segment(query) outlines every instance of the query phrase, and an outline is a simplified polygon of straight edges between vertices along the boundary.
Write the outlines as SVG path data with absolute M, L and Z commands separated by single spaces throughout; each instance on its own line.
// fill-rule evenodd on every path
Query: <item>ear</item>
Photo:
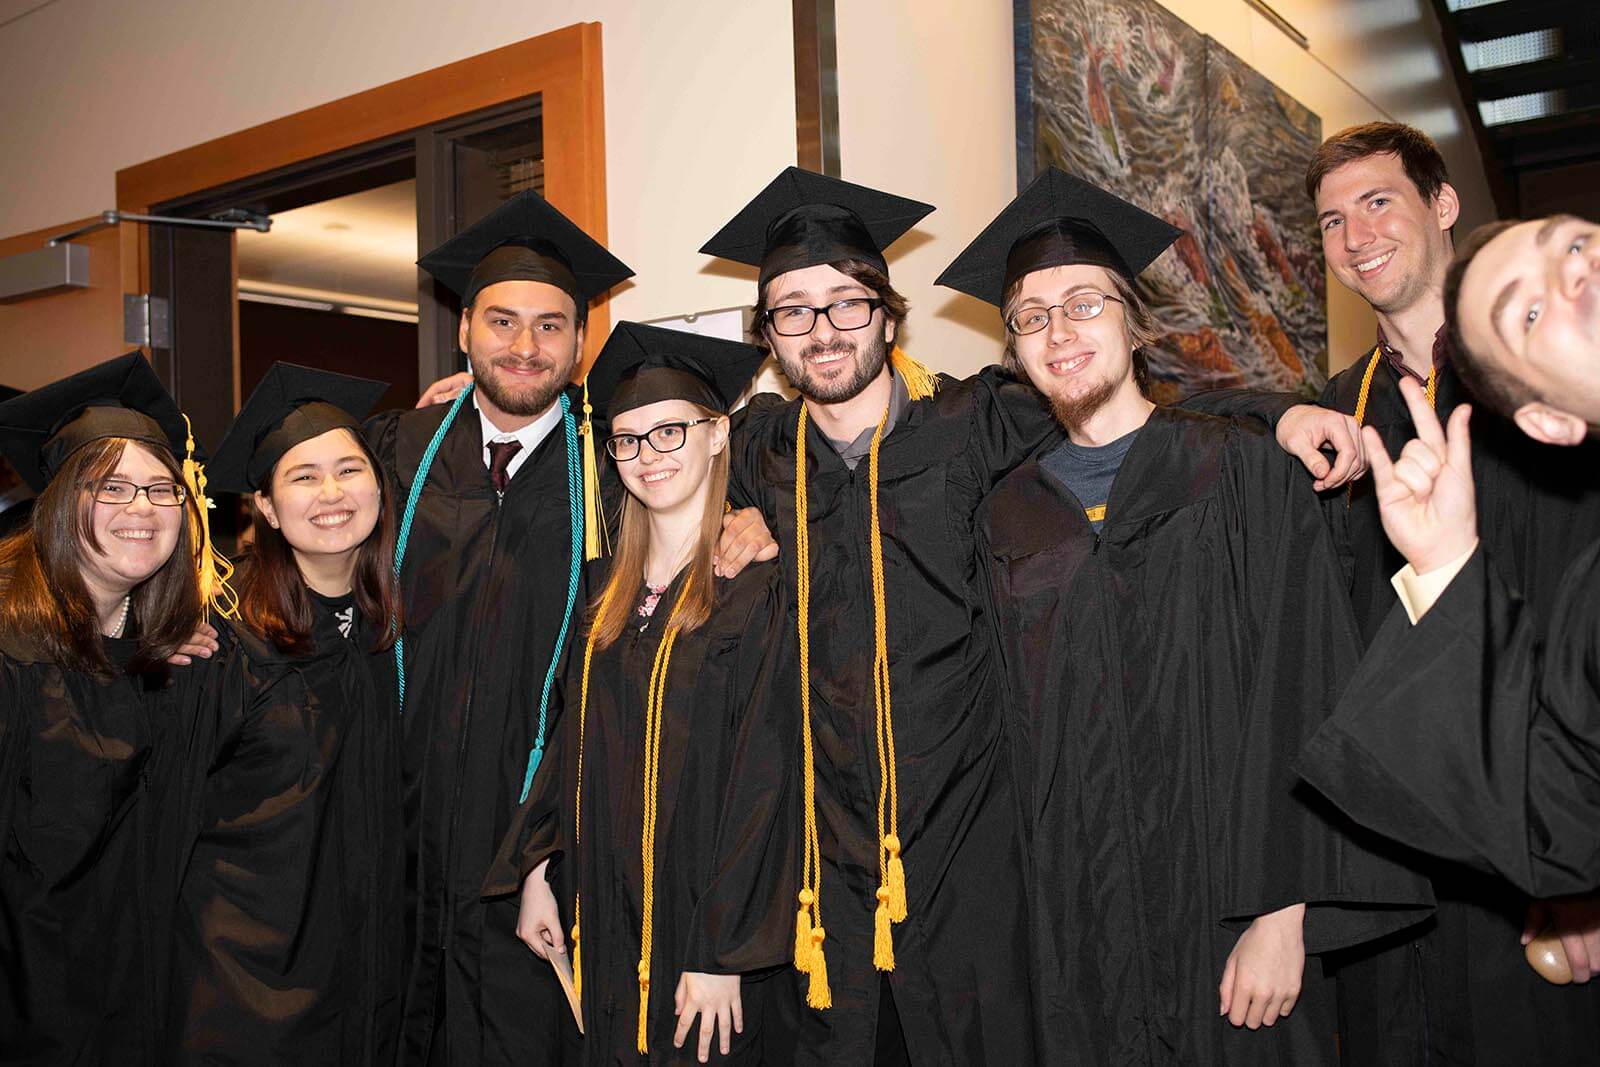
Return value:
M 469 353 L 469 326 L 472 310 L 470 305 L 462 309 L 458 330 L 458 345 L 460 352 Z
M 1541 443 L 1564 446 L 1573 446 L 1581 443 L 1588 437 L 1588 426 L 1581 418 L 1536 401 L 1524 405 L 1514 413 L 1513 420 L 1526 435 Z
M 1438 224 L 1441 231 L 1446 231 L 1456 224 L 1460 213 L 1460 201 L 1457 193 L 1447 181 L 1441 184 L 1440 188 L 1435 197 L 1434 203 Z
M 895 342 L 897 330 L 897 323 L 891 318 L 887 317 L 887 311 L 885 311 L 886 319 L 886 326 L 885 333 L 886 343 L 892 346 Z
M 712 438 L 710 448 L 710 455 L 714 457 L 722 452 L 726 447 L 729 439 L 730 429 L 730 419 L 726 416 L 719 416 L 711 428 Z
M 252 495 L 258 510 L 274 529 L 280 528 L 272 500 L 264 493 L 258 490 Z

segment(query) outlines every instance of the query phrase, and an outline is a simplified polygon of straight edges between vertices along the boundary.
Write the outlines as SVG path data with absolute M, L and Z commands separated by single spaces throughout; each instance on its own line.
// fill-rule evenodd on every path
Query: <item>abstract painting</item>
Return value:
M 1016 0 L 1019 188 L 1049 164 L 1102 186 L 1185 229 L 1186 235 L 1141 276 L 1140 287 L 1163 331 L 1148 353 L 1155 399 L 1165 403 L 1201 389 L 1242 386 L 1317 394 L 1327 379 L 1327 334 L 1324 266 L 1313 206 L 1304 194 L 1301 176 L 1321 137 L 1321 119 L 1220 45 L 1151 0 Z

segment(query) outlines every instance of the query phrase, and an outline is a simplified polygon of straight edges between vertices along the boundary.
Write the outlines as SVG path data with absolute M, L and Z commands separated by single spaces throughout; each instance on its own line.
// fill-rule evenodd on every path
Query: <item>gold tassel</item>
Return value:
M 592 408 L 585 378 L 583 398 L 583 417 L 579 432 L 583 439 L 582 453 L 585 539 L 585 561 L 592 561 L 609 552 L 608 536 L 603 521 L 599 473 L 595 447 L 595 434 L 592 417 Z
M 873 961 L 875 969 L 886 972 L 894 970 L 895 964 L 888 903 L 890 892 L 886 885 L 879 887 L 876 894 L 878 901 L 874 914 L 874 950 Z
M 887 903 L 889 919 L 895 923 L 902 922 L 908 915 L 904 866 L 900 856 L 901 845 L 897 835 L 892 833 L 886 836 L 883 843 L 889 857 L 888 861 L 886 885 L 889 895 Z
M 575 902 L 575 922 L 571 930 L 573 981 L 573 991 L 574 997 L 581 1005 L 582 993 L 582 966 L 580 928 L 577 917 L 581 910 L 581 898 Z
M 189 531 L 194 548 L 195 562 L 202 603 L 208 612 L 213 608 L 224 618 L 238 618 L 238 599 L 228 582 L 235 570 L 227 558 L 215 552 L 210 536 L 208 510 L 215 507 L 215 502 L 205 494 L 207 482 L 203 466 L 195 460 L 195 442 L 189 417 L 183 414 L 186 430 L 185 455 L 181 469 L 184 482 L 195 506 L 188 514 Z
M 936 374 L 924 365 L 910 357 L 897 346 L 891 350 L 890 360 L 893 370 L 903 380 L 910 398 L 916 400 L 932 397 L 939 387 L 939 380 Z
M 813 948 L 810 909 L 815 897 L 809 889 L 802 889 L 798 895 L 800 907 L 797 911 L 794 954 L 794 965 L 799 972 L 809 974 L 813 966 L 812 957 Z
M 819 926 L 813 928 L 811 935 L 813 944 L 813 966 L 809 972 L 810 978 L 808 986 L 807 1002 L 810 1007 L 817 1010 L 826 1010 L 832 1008 L 832 1000 L 823 945 L 825 938 L 825 930 Z
M 648 1054 L 647 1033 L 647 1025 L 650 982 L 647 963 L 641 962 L 638 966 L 639 1001 L 637 1041 L 637 1051 L 642 1055 Z

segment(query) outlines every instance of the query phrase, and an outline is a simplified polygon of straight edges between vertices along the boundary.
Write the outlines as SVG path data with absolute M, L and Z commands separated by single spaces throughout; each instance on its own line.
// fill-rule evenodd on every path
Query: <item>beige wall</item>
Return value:
M 445 7 L 421 0 L 247 3 L 240 0 L 57 0 L 0 25 L 0 98 L 14 102 L 0 117 L 0 237 L 53 226 L 112 206 L 114 170 L 251 125 L 572 23 L 593 19 L 604 24 L 610 243 L 640 276 L 613 304 L 617 317 L 652 318 L 749 302 L 751 275 L 697 255 L 698 245 L 795 153 L 790 0 L 461 0 Z M 908 341 L 915 354 L 939 368 L 963 373 L 991 361 L 999 350 L 996 315 L 984 305 L 931 286 L 935 275 L 1015 192 L 1010 0 L 837 0 L 843 176 L 928 200 L 941 208 L 896 248 L 895 281 L 916 305 Z M 1277 0 L 1275 6 L 1312 37 L 1308 55 L 1240 0 L 1163 0 L 1192 26 L 1214 36 L 1321 116 L 1325 132 L 1381 116 L 1417 123 L 1441 141 L 1473 221 L 1488 217 L 1489 196 L 1435 44 L 1427 0 Z M 1334 366 L 1348 361 L 1372 334 L 1370 312 L 1330 282 Z M 0 379 L 25 355 L 0 350 Z M 0 20 L 33 3 L 0 0 Z

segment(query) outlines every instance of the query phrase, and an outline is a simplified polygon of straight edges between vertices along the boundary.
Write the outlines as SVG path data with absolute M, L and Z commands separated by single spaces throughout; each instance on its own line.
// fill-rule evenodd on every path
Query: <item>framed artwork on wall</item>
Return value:
M 1314 209 L 1303 190 L 1304 169 L 1321 138 L 1321 119 L 1207 35 L 1198 32 L 1153 0 L 1015 0 L 1018 188 L 1052 164 L 1115 192 L 1187 231 L 1142 277 L 1139 284 L 1164 332 L 1147 352 L 1157 401 L 1169 401 L 1203 389 L 1240 386 L 1318 394 L 1326 380 L 1328 354 L 1325 273 Z

